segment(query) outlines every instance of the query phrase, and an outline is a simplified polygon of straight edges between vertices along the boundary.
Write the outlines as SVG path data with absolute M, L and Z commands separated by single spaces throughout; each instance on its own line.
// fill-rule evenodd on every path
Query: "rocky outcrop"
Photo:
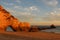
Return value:
M 0 5 L 0 31 L 6 31 L 6 29 L 9 25 L 13 30 L 14 31 L 28 31 L 30 27 L 30 24 L 26 22 L 21 22 L 17 20 L 19 19 L 16 18 L 7 11 Z
M 41 30 L 36 26 L 31 26 L 30 30 L 28 31 L 31 32 L 37 32 Z
M 1 31 L 5 31 L 7 26 L 9 25 L 9 21 L 6 19 L 11 16 L 9 12 L 7 12 L 0 4 L 0 29 Z
M 19 27 L 21 31 L 29 31 L 30 27 L 30 24 L 27 22 L 20 22 Z
M 53 24 L 49 27 L 52 28 L 56 28 L 54 24 Z

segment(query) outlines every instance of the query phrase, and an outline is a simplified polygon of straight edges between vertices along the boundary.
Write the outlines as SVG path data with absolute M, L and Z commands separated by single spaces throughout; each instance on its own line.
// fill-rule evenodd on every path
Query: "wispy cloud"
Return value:
M 12 3 L 2 2 L 3 4 L 8 5 L 15 5 Z
M 27 11 L 23 12 L 18 11 L 10 9 L 11 8 L 6 8 L 6 10 L 7 10 L 13 15 L 20 19 L 21 18 L 23 17 L 23 19 L 28 20 L 28 19 L 36 17 L 36 14 L 34 14 L 30 12 Z M 24 10 L 24 9 L 23 8 L 23 10 Z
M 40 8 L 39 8 L 36 6 L 29 6 L 31 7 L 24 8 L 24 10 L 33 14 L 34 14 L 38 15 L 40 12 Z
M 28 16 L 31 15 L 29 16 L 33 15 L 34 16 L 38 14 L 39 11 L 40 13 L 40 9 L 39 8 L 35 6 L 25 7 L 15 5 L 14 8 L 15 9 L 23 10 L 21 11 L 17 12 L 21 14 L 20 15 Z M 33 13 L 36 12 L 38 13 Z
M 31 10 L 38 10 L 38 8 L 36 6 L 32 6 L 28 8 Z
M 35 6 L 31 6 L 27 8 L 24 9 L 30 11 L 37 10 L 39 9 Z
M 21 3 L 21 0 L 17 0 L 14 2 Z
M 17 13 L 17 11 L 7 7 L 6 9 L 9 13 L 10 12 L 11 15 L 15 16 L 19 15 Z
M 14 8 L 17 9 L 22 9 L 22 6 L 19 6 L 15 5 Z
M 48 6 L 54 7 L 58 5 L 58 0 L 43 0 L 44 3 Z
M 50 21 L 60 21 L 60 8 L 58 8 L 52 11 L 47 13 L 47 14 L 44 18 L 43 16 L 43 20 Z

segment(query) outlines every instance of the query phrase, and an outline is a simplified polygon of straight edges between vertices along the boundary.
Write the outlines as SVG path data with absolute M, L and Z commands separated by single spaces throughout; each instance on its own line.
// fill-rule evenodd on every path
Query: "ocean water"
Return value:
M 11 27 L 9 27 L 5 30 L 8 31 L 13 31 Z
M 56 28 L 50 29 L 42 30 L 40 31 L 49 32 L 56 33 L 60 33 L 60 26 L 56 26 Z
M 50 29 L 42 30 L 40 31 L 48 32 L 59 33 L 60 33 L 60 26 L 54 26 L 57 28 Z M 37 26 L 40 28 L 46 28 L 51 26 Z M 9 26 L 6 31 L 13 31 Z

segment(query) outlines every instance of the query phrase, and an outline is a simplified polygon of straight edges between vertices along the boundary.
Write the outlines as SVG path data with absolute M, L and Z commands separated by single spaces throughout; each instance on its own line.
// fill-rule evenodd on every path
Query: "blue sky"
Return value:
M 17 18 L 21 21 L 22 21 L 25 22 L 23 21 L 30 22 L 31 24 L 40 25 L 48 25 L 52 24 L 59 25 L 60 23 L 60 0 L 0 0 L 0 5 L 1 5 L 8 11 Z

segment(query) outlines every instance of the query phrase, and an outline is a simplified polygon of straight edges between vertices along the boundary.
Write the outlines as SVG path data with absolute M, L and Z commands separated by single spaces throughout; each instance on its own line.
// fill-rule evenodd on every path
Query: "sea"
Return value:
M 47 32 L 58 33 L 60 33 L 60 26 L 54 26 L 57 28 L 48 29 L 42 30 L 40 31 Z M 40 28 L 46 28 L 51 26 L 37 26 Z M 8 26 L 7 31 L 14 31 L 9 27 Z
M 49 29 L 43 30 L 40 31 L 49 32 L 56 33 L 60 33 L 60 26 L 55 26 L 56 28 Z M 41 26 L 42 28 L 45 27 L 46 28 L 51 26 Z

